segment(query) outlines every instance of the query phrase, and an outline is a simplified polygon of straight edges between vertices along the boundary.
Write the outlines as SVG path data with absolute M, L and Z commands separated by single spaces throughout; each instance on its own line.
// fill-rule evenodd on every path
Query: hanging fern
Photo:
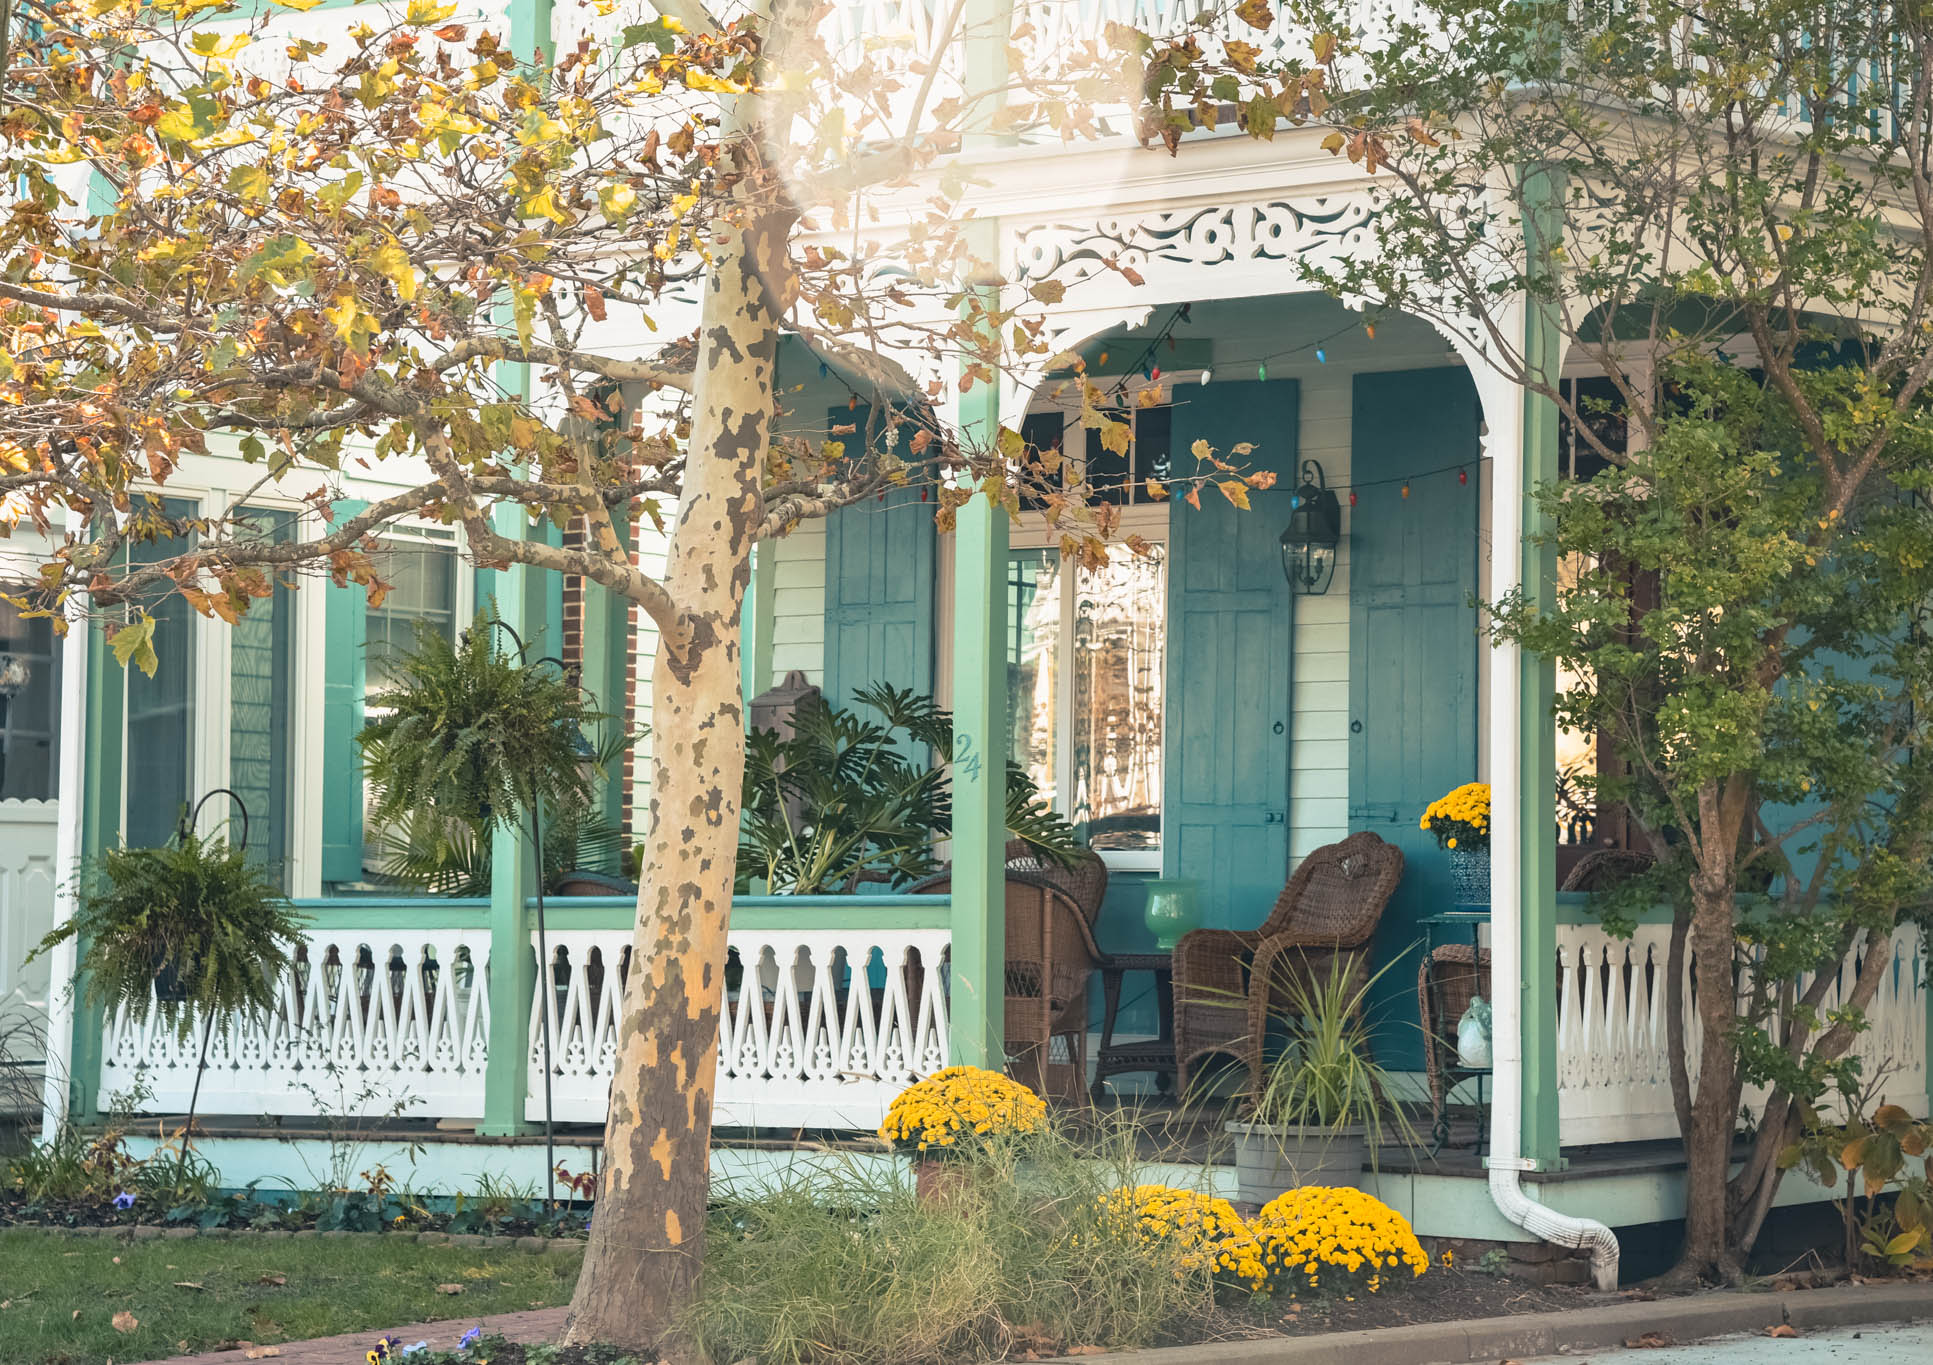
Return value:
M 457 642 L 419 622 L 413 647 L 396 663 L 397 686 L 372 699 L 371 708 L 387 711 L 368 722 L 359 735 L 375 821 L 388 824 L 432 810 L 440 817 L 480 827 L 517 821 L 540 802 L 547 809 L 585 808 L 592 798 L 591 780 L 580 764 L 576 741 L 583 728 L 606 718 L 590 708 L 580 688 L 546 664 L 528 665 L 498 648 L 485 614 Z
M 176 982 L 186 1000 L 160 999 L 159 1014 L 186 1039 L 194 1014 L 267 1011 L 275 1007 L 278 984 L 305 927 L 265 869 L 221 838 L 205 840 L 187 830 L 163 848 L 111 848 L 82 868 L 77 914 L 42 940 L 34 957 L 71 937 L 79 938 L 88 999 L 112 1011 L 124 1006 L 140 1021 L 154 1004 L 157 976 Z

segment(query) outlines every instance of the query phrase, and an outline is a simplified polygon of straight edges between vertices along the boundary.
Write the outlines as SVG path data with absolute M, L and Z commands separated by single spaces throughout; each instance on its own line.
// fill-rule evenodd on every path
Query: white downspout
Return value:
M 53 927 L 69 923 L 75 912 L 84 800 L 83 759 L 88 738 L 85 721 L 90 623 L 86 612 L 71 620 L 61 643 L 62 672 L 57 721 L 60 732 L 57 802 Z M 50 976 L 44 1056 L 42 1141 L 52 1142 L 67 1119 L 73 1048 L 77 946 L 70 937 L 49 953 Z
M 1493 1008 L 1493 1092 L 1488 1183 L 1492 1202 L 1505 1218 L 1541 1240 L 1570 1248 L 1589 1248 L 1596 1287 L 1608 1291 L 1617 1289 L 1620 1248 L 1614 1233 L 1603 1223 L 1559 1213 L 1529 1198 L 1520 1179 L 1528 1165 L 1521 1154 L 1524 1076 L 1522 1031 L 1524 972 L 1521 949 L 1522 898 L 1521 749 L 1522 694 L 1520 682 L 1521 649 L 1514 643 L 1493 639 L 1489 697 L 1489 775 L 1492 788 L 1491 889 L 1491 936 Z M 1476 377 L 1485 399 L 1492 457 L 1492 598 L 1501 601 L 1522 585 L 1524 392 L 1493 372 Z M 1551 964 L 1535 964 L 1537 970 L 1551 971 Z

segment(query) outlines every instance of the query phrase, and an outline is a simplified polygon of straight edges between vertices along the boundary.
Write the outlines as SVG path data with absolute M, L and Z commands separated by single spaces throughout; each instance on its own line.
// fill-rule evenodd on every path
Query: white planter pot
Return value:
M 1262 1204 L 1287 1190 L 1307 1186 L 1359 1187 L 1368 1152 L 1364 1128 L 1359 1124 L 1338 1129 L 1230 1123 L 1225 1128 L 1234 1140 L 1238 1201 Z

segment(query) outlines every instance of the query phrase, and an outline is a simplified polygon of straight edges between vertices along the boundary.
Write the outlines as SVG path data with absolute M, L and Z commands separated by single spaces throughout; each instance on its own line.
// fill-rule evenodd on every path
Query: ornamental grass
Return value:
M 710 1224 L 704 1287 L 686 1328 L 705 1359 L 723 1364 L 750 1359 L 765 1365 L 921 1365 L 1057 1354 L 1080 1346 L 1131 1349 L 1198 1337 L 1216 1308 L 1216 1271 L 1183 1240 L 1147 1237 L 1135 1222 L 1109 1215 L 1108 1196 L 1135 1183 L 1135 1133 L 1130 1121 L 1092 1121 L 1078 1134 L 1045 1113 L 1029 1132 L 995 1127 L 976 1141 L 943 1148 L 961 1168 L 944 1201 L 921 1201 L 901 1164 L 855 1152 L 814 1154 L 757 1185 L 724 1191 Z

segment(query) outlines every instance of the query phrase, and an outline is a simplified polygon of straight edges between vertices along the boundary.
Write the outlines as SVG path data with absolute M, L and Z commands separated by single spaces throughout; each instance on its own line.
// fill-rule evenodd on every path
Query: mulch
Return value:
M 1432 1267 L 1424 1276 L 1388 1285 L 1374 1295 L 1311 1297 L 1259 1301 L 1242 1314 L 1254 1331 L 1293 1336 L 1558 1311 L 1622 1299 L 1585 1286 L 1537 1284 L 1509 1276 L 1461 1268 Z

